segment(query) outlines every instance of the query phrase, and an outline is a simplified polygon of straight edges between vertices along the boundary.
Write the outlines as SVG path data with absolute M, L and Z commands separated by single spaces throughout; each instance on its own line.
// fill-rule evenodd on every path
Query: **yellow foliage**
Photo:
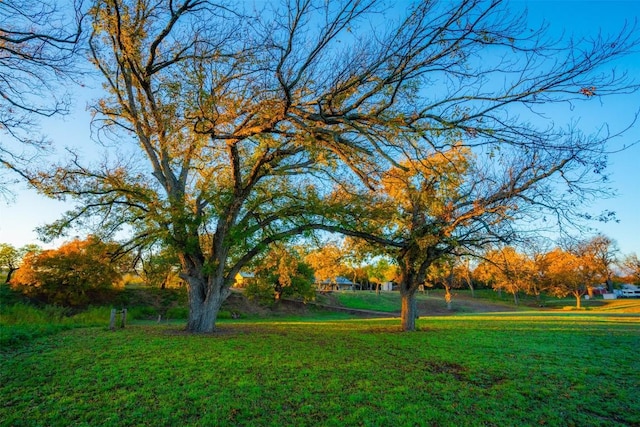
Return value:
M 458 195 L 458 190 L 470 165 L 471 155 L 470 149 L 457 143 L 449 150 L 433 154 L 423 159 L 415 160 L 405 160 L 396 167 L 390 168 L 381 181 L 382 187 L 385 193 L 406 211 L 420 211 L 427 215 L 449 219 L 452 215 L 453 204 L 449 201 Z
M 328 280 L 333 281 L 336 277 L 340 275 L 342 268 L 340 261 L 342 254 L 340 248 L 332 244 L 328 244 L 322 248 L 309 254 L 305 257 L 305 261 L 313 268 L 317 280 L 322 281 Z

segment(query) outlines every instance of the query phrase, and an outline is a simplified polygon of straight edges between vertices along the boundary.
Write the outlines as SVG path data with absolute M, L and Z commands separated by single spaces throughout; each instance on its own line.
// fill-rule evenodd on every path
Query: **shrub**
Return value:
M 103 243 L 92 236 L 85 240 L 75 240 L 60 247 L 59 249 L 27 254 L 24 259 L 21 268 L 17 270 L 11 282 L 12 287 L 30 297 L 38 299 L 46 303 L 74 307 L 83 307 L 91 303 L 95 303 L 107 297 L 114 284 L 119 279 L 119 274 L 109 255 L 113 250 L 112 245 Z
M 275 294 L 274 287 L 264 281 L 255 281 L 247 284 L 245 291 L 245 294 L 249 300 L 255 301 L 263 305 L 273 305 L 275 302 Z
M 188 317 L 188 312 L 189 314 L 188 308 L 184 307 L 174 307 L 169 309 L 168 309 L 166 313 L 166 318 L 171 319 L 187 319 Z

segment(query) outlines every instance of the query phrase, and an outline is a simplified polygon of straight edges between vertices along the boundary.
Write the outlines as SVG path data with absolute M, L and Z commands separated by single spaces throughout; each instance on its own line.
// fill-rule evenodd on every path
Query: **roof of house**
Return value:
M 324 284 L 328 284 L 347 285 L 351 285 L 356 284 L 348 279 L 342 276 L 337 276 L 335 280 L 331 280 L 327 279 L 318 283 Z M 317 278 L 316 281 L 318 282 Z
M 253 273 L 249 272 L 240 272 L 239 275 L 243 278 L 253 278 L 256 276 Z

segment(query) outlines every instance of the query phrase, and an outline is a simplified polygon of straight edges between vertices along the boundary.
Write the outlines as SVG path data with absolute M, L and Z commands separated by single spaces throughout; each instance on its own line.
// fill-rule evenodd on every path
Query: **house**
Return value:
M 394 286 L 393 282 L 383 282 L 380 289 L 383 291 L 392 291 Z
M 255 276 L 253 273 L 241 272 L 235 276 L 235 282 L 233 286 L 233 287 L 238 288 L 245 288 L 256 280 Z
M 316 278 L 316 283 L 317 287 L 321 290 L 351 290 L 360 289 L 360 285 L 349 280 L 349 279 L 342 276 L 337 276 L 334 280 L 330 280 L 318 281 Z

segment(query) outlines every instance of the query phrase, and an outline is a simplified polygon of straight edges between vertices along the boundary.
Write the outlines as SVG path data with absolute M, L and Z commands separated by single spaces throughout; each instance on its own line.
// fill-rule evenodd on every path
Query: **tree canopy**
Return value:
M 76 198 L 78 206 L 43 231 L 54 237 L 72 226 L 96 225 L 102 236 L 111 238 L 124 230 L 131 236 L 123 244 L 124 251 L 161 242 L 174 248 L 181 265 L 181 277 L 188 283 L 190 307 L 188 330 L 201 333 L 214 330 L 217 313 L 239 271 L 273 243 L 317 230 L 333 231 L 364 239 L 388 252 L 402 268 L 403 329 L 415 329 L 413 296 L 431 263 L 448 254 L 470 252 L 489 243 L 516 239 L 517 220 L 541 220 L 545 214 L 555 223 L 566 224 L 581 215 L 581 203 L 600 194 L 608 135 L 584 135 L 570 124 L 558 124 L 535 113 L 549 105 L 571 103 L 637 89 L 637 83 L 623 73 L 609 73 L 605 66 L 638 46 L 631 28 L 611 37 L 597 36 L 588 40 L 553 41 L 545 37 L 544 29 L 530 31 L 524 14 L 511 13 L 506 2 L 471 0 L 452 2 L 423 1 L 387 18 L 388 4 L 376 0 L 327 2 L 311 0 L 266 4 L 261 11 L 245 11 L 237 5 L 201 0 L 142 2 L 129 0 L 94 0 L 90 14 L 89 59 L 102 74 L 106 93 L 92 107 L 102 136 L 118 146 L 118 153 L 97 164 L 87 164 L 79 155 L 31 176 L 31 183 L 48 196 Z

